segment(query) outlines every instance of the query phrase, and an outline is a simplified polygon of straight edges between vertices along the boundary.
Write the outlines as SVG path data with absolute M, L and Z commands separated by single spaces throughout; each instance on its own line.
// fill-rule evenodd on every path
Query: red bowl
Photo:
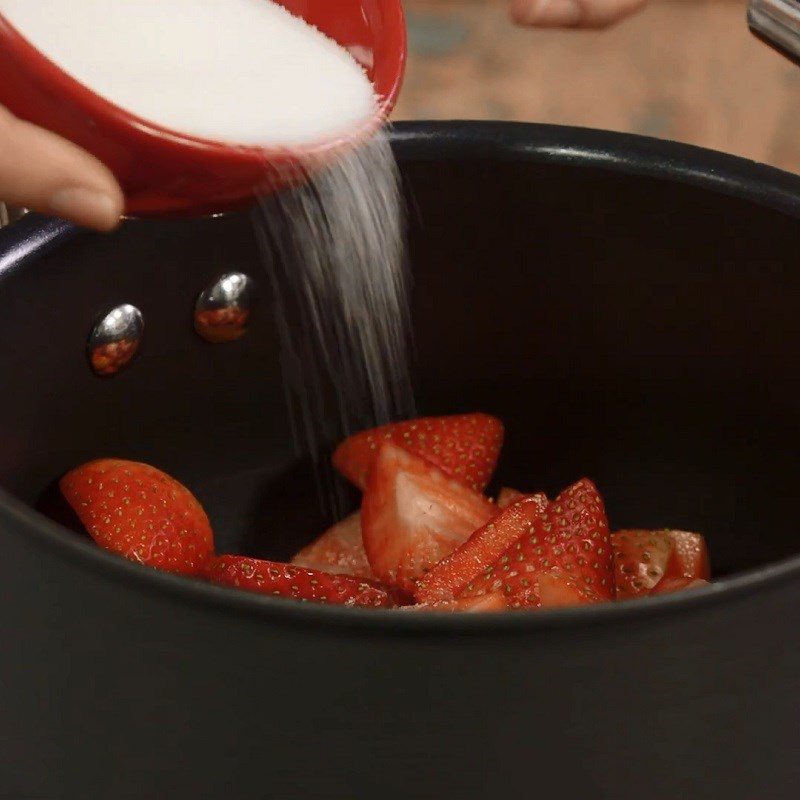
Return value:
M 138 117 L 104 99 L 67 74 L 29 43 L 0 13 L 0 103 L 17 116 L 59 134 L 81 146 L 104 162 L 118 178 L 127 198 L 126 214 L 136 216 L 194 215 L 228 210 L 246 204 L 257 192 L 280 187 L 305 174 L 304 163 L 325 164 L 384 120 L 393 108 L 403 77 L 406 54 L 405 24 L 400 0 L 278 0 L 281 4 L 348 49 L 366 69 L 380 98 L 378 116 L 348 138 L 288 149 L 231 146 L 170 130 Z

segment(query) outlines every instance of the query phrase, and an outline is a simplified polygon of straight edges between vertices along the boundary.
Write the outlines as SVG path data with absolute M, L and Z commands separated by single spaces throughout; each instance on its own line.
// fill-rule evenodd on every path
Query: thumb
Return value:
M 70 142 L 48 131 L 16 118 L 0 106 L 0 199 L 10 204 L 61 217 L 82 225 L 106 231 L 116 226 L 124 209 L 123 193 L 111 172 L 97 159 Z

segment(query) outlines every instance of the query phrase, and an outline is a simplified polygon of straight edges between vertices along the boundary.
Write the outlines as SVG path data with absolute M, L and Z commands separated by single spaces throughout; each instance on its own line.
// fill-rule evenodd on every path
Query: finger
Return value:
M 511 14 L 514 21 L 521 25 L 546 28 L 551 27 L 576 28 L 602 28 L 607 27 L 630 15 L 645 5 L 646 0 L 511 0 Z
M 124 208 L 123 193 L 111 172 L 97 159 L 61 137 L 16 118 L 4 109 L 0 108 L 0 199 L 10 204 L 65 218 L 76 223 L 101 230 L 109 230 L 117 225 Z

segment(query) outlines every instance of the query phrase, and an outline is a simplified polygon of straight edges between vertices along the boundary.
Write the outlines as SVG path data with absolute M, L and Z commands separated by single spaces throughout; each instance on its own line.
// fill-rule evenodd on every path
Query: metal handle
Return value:
M 800 65 L 800 3 L 795 0 L 749 0 L 748 13 L 748 23 L 751 31 L 759 38 L 795 63 Z

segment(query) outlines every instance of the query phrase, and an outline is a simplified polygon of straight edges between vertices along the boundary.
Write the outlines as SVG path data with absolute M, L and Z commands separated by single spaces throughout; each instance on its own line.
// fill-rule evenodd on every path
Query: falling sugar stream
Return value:
M 386 134 L 381 132 L 329 167 L 309 173 L 309 180 L 296 189 L 262 197 L 255 214 L 255 224 L 264 263 L 273 287 L 285 389 L 296 443 L 301 454 L 309 453 L 314 463 L 320 498 L 326 511 L 337 517 L 345 510 L 343 493 L 329 465 L 330 446 L 350 433 L 395 419 L 413 417 L 415 409 L 409 369 L 410 336 L 409 279 L 405 257 L 405 216 L 397 166 Z

